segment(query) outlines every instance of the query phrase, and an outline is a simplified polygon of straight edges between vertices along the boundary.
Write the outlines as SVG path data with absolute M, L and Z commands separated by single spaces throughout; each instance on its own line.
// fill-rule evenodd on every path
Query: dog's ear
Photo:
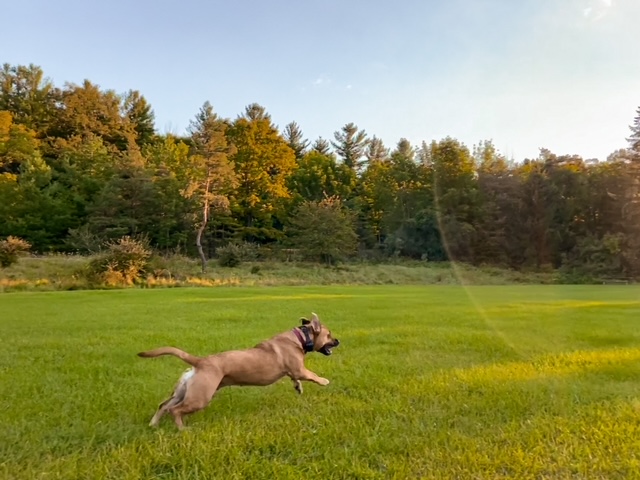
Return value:
M 311 321 L 304 317 L 303 317 L 299 320 L 301 320 L 301 324 L 304 326 L 305 325 L 307 325 L 311 323 Z
M 317 314 L 312 312 L 311 321 L 310 321 L 312 329 L 316 334 L 319 334 L 321 329 L 321 325 L 320 320 Z

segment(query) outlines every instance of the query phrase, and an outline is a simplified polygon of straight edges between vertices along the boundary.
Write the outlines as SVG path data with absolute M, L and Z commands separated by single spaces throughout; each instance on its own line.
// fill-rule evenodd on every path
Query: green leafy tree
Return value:
M 155 136 L 155 118 L 154 113 L 150 105 L 144 97 L 137 90 L 130 90 L 122 96 L 122 115 L 127 125 L 129 133 L 135 137 L 135 141 L 139 147 L 150 144 L 153 140 Z
M 383 244 L 387 232 L 383 230 L 383 220 L 386 213 L 393 210 L 394 199 L 396 186 L 390 174 L 391 170 L 391 164 L 378 159 L 370 162 L 360 178 L 357 203 L 362 218 L 360 232 L 360 237 L 371 247 Z
M 428 153 L 421 156 L 429 159 L 433 173 L 433 189 L 441 235 L 450 258 L 455 260 L 472 261 L 473 257 L 472 249 L 475 238 L 475 221 L 478 215 L 479 199 L 477 193 L 477 182 L 474 161 L 467 147 L 455 139 L 448 137 L 438 142 L 431 142 Z
M 228 136 L 237 151 L 231 158 L 234 163 L 239 184 L 236 193 L 237 203 L 234 207 L 237 215 L 244 225 L 242 235 L 247 240 L 271 240 L 278 237 L 278 231 L 274 228 L 273 221 L 278 212 L 283 210 L 285 200 L 290 198 L 290 192 L 287 186 L 287 179 L 296 168 L 295 154 L 272 123 L 270 117 L 261 105 L 253 104 L 247 107 L 244 114 L 236 119 L 229 129 Z
M 336 197 L 328 197 L 320 201 L 306 201 L 300 205 L 290 219 L 286 232 L 293 246 L 300 249 L 305 258 L 322 261 L 330 264 L 343 259 L 351 255 L 356 251 L 358 239 L 353 226 L 353 214 L 343 206 L 341 200 Z
M 427 238 L 420 230 L 416 220 L 424 210 L 433 210 L 433 203 L 431 173 L 426 167 L 414 161 L 414 150 L 409 143 L 400 141 L 401 148 L 396 148 L 385 161 L 378 160 L 370 163 L 361 178 L 360 200 L 363 205 L 362 211 L 365 216 L 364 225 L 372 227 L 378 247 L 383 247 L 392 255 L 403 255 L 420 258 L 429 255 L 433 250 L 418 237 Z M 361 233 L 361 237 L 367 237 Z
M 177 246 L 184 237 L 184 229 L 190 227 L 185 218 L 188 211 L 185 207 L 185 201 L 181 199 L 176 183 L 162 177 L 154 177 L 154 171 L 148 168 L 130 167 L 117 171 L 105 184 L 88 207 L 87 226 L 91 234 L 103 240 L 114 240 L 123 236 L 145 237 L 158 248 L 168 248 Z
M 167 249 L 177 249 L 189 251 L 189 246 L 187 242 L 191 232 L 195 231 L 193 222 L 195 213 L 200 211 L 198 195 L 193 195 L 186 198 L 184 194 L 193 179 L 191 173 L 193 167 L 189 144 L 184 141 L 171 135 L 158 137 L 151 144 L 143 148 L 143 154 L 147 162 L 147 168 L 152 170 L 153 183 L 161 205 L 158 213 L 163 217 L 158 219 L 156 224 L 157 236 L 149 238 L 157 247 Z M 215 213 L 220 216 L 220 211 Z
M 515 232 L 507 233 L 512 223 L 517 221 L 517 217 L 513 216 L 513 212 L 517 212 L 519 196 L 519 184 L 518 177 L 513 175 L 505 157 L 498 152 L 492 141 L 484 141 L 473 147 L 473 156 L 478 172 L 478 189 L 480 201 L 479 215 L 476 221 L 476 239 L 474 247 L 474 253 L 475 261 L 482 263 L 505 265 L 510 263 L 509 251 L 513 249 L 522 251 L 527 247 L 518 241 L 526 241 L 526 237 Z
M 57 99 L 57 93 L 50 80 L 46 79 L 41 68 L 32 64 L 25 66 L 12 66 L 5 63 L 0 70 L 0 110 L 10 111 L 15 123 L 22 125 L 34 131 L 39 138 L 43 137 L 55 112 L 55 106 Z
M 121 114 L 121 97 L 111 90 L 104 91 L 86 79 L 81 86 L 69 84 L 61 91 L 61 104 L 56 113 L 55 120 L 50 131 L 50 135 L 59 139 L 58 146 L 62 145 L 76 137 L 83 138 L 91 135 L 99 137 L 114 152 L 126 150 L 135 140 L 135 132 L 128 120 L 125 120 Z
M 297 199 L 319 201 L 328 196 L 336 196 L 344 199 L 348 198 L 355 187 L 356 181 L 355 173 L 345 165 L 337 163 L 335 157 L 331 155 L 324 155 L 312 150 L 303 157 L 298 163 L 298 167 L 288 178 L 288 187 Z
M 9 173 L 18 174 L 27 169 L 31 168 L 31 163 L 41 163 L 39 144 L 34 131 L 22 125 L 13 123 L 13 115 L 7 111 L 0 111 L 0 173 Z
M 69 207 L 53 195 L 52 170 L 42 157 L 35 132 L 22 125 L 12 124 L 11 116 L 6 113 L 0 114 L 0 236 L 9 235 L 19 236 L 31 243 L 36 251 L 43 251 L 60 245 L 70 223 Z

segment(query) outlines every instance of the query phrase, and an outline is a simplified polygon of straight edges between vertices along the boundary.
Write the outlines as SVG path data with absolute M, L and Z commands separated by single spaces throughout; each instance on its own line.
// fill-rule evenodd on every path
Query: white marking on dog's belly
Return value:
M 180 382 L 184 382 L 191 378 L 195 373 L 195 369 L 193 368 L 191 368 L 186 371 L 183 374 L 180 379 Z

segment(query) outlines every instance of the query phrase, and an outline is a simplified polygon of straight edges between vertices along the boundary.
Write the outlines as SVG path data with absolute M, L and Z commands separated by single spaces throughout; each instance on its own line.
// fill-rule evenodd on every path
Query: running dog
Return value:
M 267 386 L 286 376 L 290 377 L 296 390 L 300 395 L 303 391 L 301 381 L 310 381 L 323 386 L 330 384 L 328 380 L 305 368 L 304 363 L 304 354 L 316 351 L 328 356 L 340 343 L 321 322 L 317 315 L 313 313 L 310 320 L 302 318 L 302 325 L 266 340 L 249 349 L 228 351 L 204 357 L 197 357 L 175 347 L 163 347 L 137 354 L 146 358 L 167 355 L 176 356 L 192 367 L 181 376 L 170 398 L 161 403 L 150 422 L 150 426 L 156 427 L 164 414 L 170 413 L 179 429 L 184 429 L 183 416 L 204 409 L 210 402 L 217 391 L 226 386 Z

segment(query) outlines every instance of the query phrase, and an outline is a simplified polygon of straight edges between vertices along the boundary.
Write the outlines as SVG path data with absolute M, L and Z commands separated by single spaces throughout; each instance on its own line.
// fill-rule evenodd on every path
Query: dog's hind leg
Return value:
M 187 390 L 187 381 L 193 376 L 195 372 L 193 369 L 189 369 L 182 375 L 177 383 L 171 396 L 160 404 L 156 412 L 148 425 L 155 428 L 158 425 L 160 420 L 169 410 L 169 409 L 183 401 Z
M 297 394 L 302 394 L 303 392 L 303 387 L 301 381 L 297 379 L 292 379 L 293 385 L 294 385 L 294 389 L 299 393 Z
M 177 426 L 181 431 L 184 427 L 183 416 L 193 413 L 203 409 L 208 405 L 218 389 L 223 378 L 222 374 L 214 373 L 210 372 L 199 372 L 193 376 L 187 386 L 185 394 L 181 402 L 167 408 L 168 412 L 172 415 Z
M 160 404 L 149 424 L 149 426 L 154 427 L 158 425 L 161 418 L 167 413 L 167 409 L 171 406 L 171 402 L 176 398 L 172 396 Z

